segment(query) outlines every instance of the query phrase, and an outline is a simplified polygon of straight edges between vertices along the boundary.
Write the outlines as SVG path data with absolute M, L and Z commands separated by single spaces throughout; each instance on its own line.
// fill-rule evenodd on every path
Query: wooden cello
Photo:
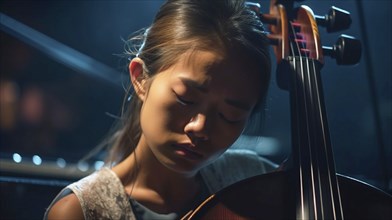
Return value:
M 361 52 L 361 46 L 359 41 L 347 36 L 342 36 L 333 48 L 322 48 L 316 22 L 323 23 L 320 19 L 315 17 L 311 9 L 305 5 L 294 9 L 292 1 L 285 1 L 271 0 L 270 14 L 261 14 L 256 4 L 249 5 L 258 13 L 263 22 L 270 24 L 270 33 L 269 38 L 273 45 L 278 64 L 277 81 L 280 87 L 289 90 L 290 94 L 292 142 L 292 154 L 289 169 L 261 175 L 244 180 L 230 186 L 211 196 L 192 212 L 188 213 L 183 219 L 311 219 L 392 219 L 392 197 L 378 189 L 367 184 L 343 175 L 336 174 L 323 98 L 320 70 L 323 64 L 323 55 L 329 55 L 336 58 L 338 64 L 354 64 L 358 62 Z M 331 11 L 336 16 L 343 19 L 336 27 L 324 23 L 331 29 L 335 28 L 340 30 L 348 27 L 351 21 L 346 13 L 335 8 Z

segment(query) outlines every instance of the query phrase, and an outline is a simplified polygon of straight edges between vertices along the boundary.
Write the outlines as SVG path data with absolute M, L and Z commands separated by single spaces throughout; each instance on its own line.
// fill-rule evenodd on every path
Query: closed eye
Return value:
M 228 119 L 224 114 L 220 113 L 219 114 L 220 118 L 226 122 L 230 124 L 234 124 L 242 122 L 242 119 L 238 120 L 236 120 Z
M 176 97 L 176 101 L 182 105 L 185 105 L 183 106 L 194 104 L 194 102 L 187 100 L 186 100 L 182 97 L 175 93 Z

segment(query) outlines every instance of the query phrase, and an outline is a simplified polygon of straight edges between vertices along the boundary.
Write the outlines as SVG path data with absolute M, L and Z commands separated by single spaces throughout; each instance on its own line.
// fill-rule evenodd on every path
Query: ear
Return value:
M 143 76 L 143 67 L 144 61 L 139 58 L 133 58 L 129 65 L 129 70 L 131 82 L 133 85 L 135 92 L 142 101 L 144 101 L 146 95 L 146 91 L 145 84 L 146 80 Z

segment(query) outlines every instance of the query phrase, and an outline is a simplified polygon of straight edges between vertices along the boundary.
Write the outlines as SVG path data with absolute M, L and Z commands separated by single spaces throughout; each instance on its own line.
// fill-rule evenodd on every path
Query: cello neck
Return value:
M 299 8 L 297 20 L 292 21 L 289 25 L 289 36 L 294 36 L 288 40 L 290 51 L 290 55 L 284 58 L 279 65 L 280 70 L 278 75 L 285 75 L 288 89 L 290 93 L 292 144 L 292 153 L 294 169 L 293 176 L 295 181 L 298 186 L 297 199 L 297 219 L 343 219 L 343 212 L 339 189 L 336 174 L 324 102 L 322 85 L 320 77 L 320 70 L 322 66 L 322 55 L 317 46 L 319 42 L 317 29 L 313 29 L 312 12 L 307 8 Z
M 288 64 L 291 69 L 289 90 L 290 94 L 292 142 L 293 147 L 292 151 L 294 170 L 294 177 L 298 186 L 299 191 L 297 197 L 297 218 L 302 219 L 342 219 L 343 217 L 339 191 L 335 169 L 331 144 L 329 136 L 327 119 L 326 117 L 319 71 L 320 64 L 316 61 L 307 58 L 295 57 L 290 57 Z

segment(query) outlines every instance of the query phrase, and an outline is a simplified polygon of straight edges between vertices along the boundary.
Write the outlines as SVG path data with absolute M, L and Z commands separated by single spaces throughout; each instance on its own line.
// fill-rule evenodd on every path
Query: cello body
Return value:
M 234 220 L 267 219 L 280 219 L 284 220 L 291 219 L 296 219 L 295 190 L 292 186 L 290 171 L 279 171 L 271 173 L 257 176 L 244 180 L 232 185 L 213 195 L 200 206 L 187 218 L 192 219 L 208 219 L 225 220 L 230 219 Z M 358 220 L 363 219 L 376 220 L 388 220 L 392 219 L 392 200 L 391 196 L 382 191 L 367 184 L 343 175 L 338 175 L 338 180 L 341 191 L 342 205 L 344 211 L 343 218 Z

